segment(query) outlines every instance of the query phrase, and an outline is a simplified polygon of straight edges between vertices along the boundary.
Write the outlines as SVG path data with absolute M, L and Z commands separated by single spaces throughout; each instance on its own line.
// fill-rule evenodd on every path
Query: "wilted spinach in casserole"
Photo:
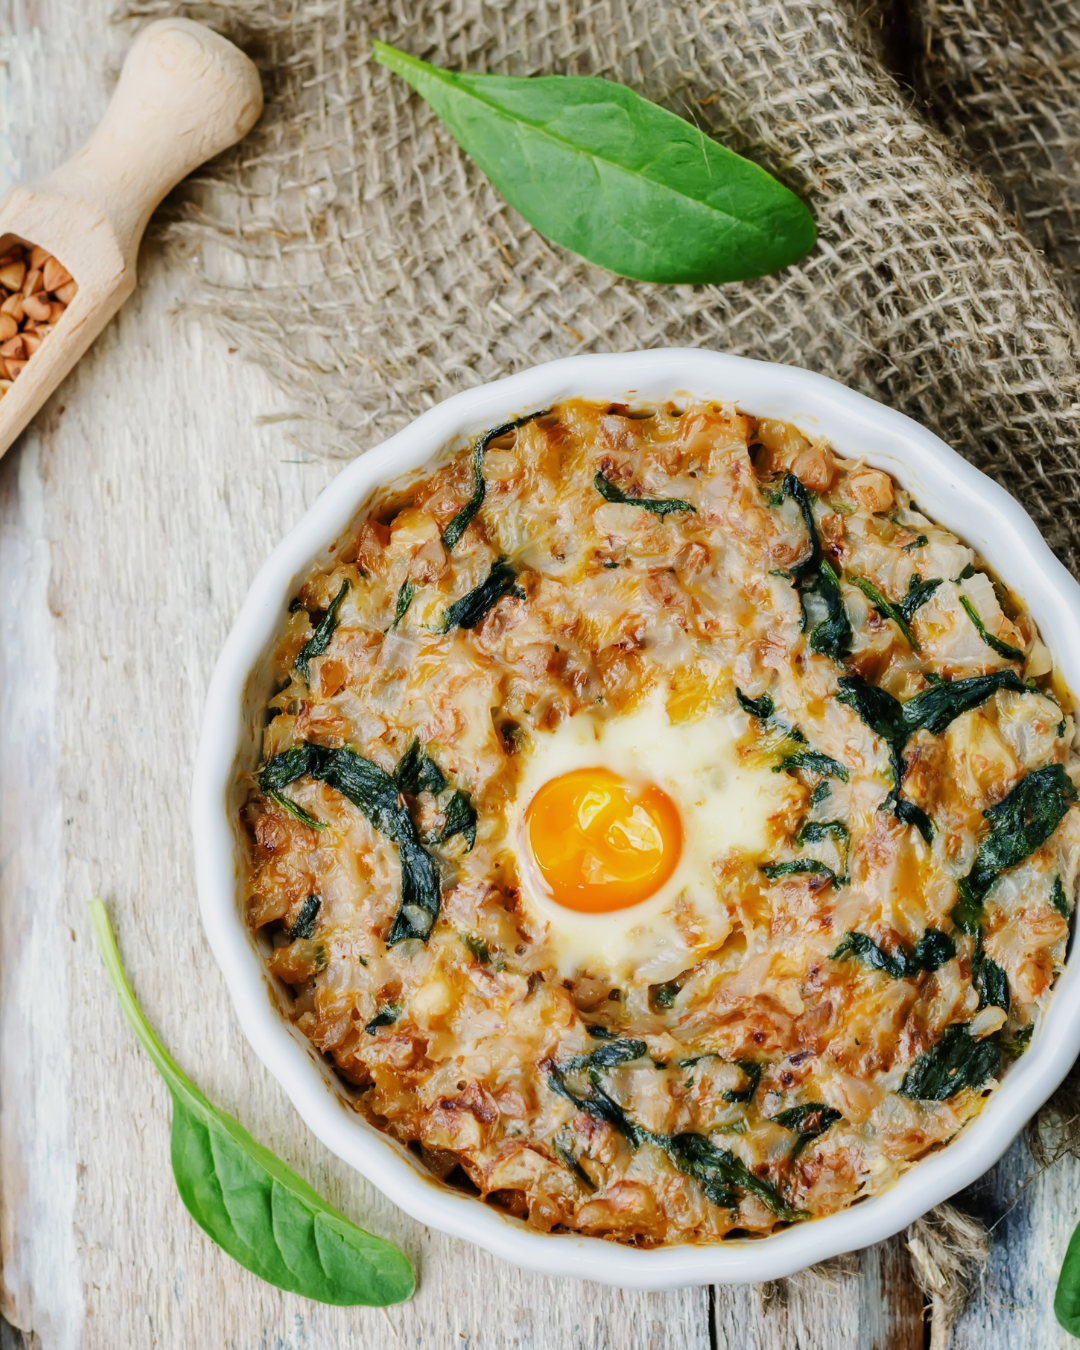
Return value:
M 386 490 L 298 594 L 281 628 L 260 768 L 247 782 L 248 921 L 271 942 L 270 969 L 293 993 L 292 1020 L 357 1088 L 357 1110 L 417 1150 L 437 1177 L 470 1181 L 486 1199 L 541 1229 L 566 1228 L 643 1245 L 767 1232 L 878 1192 L 978 1113 L 1006 1063 L 1025 1050 L 1064 958 L 1080 860 L 1073 716 L 1034 623 L 965 545 L 923 513 L 888 476 L 809 441 L 792 427 L 710 404 L 639 411 L 575 400 L 490 430 L 418 481 Z

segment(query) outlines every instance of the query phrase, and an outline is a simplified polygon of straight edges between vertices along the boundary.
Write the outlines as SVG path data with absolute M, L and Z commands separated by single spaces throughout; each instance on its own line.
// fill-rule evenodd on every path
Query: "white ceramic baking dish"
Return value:
M 1063 1078 L 1080 1051 L 1080 972 L 1074 959 L 1064 973 L 1029 1050 L 1008 1072 L 980 1115 L 953 1143 L 914 1166 L 892 1188 L 847 1210 L 756 1240 L 639 1250 L 591 1237 L 542 1233 L 434 1180 L 407 1150 L 366 1123 L 329 1067 L 280 1012 L 282 991 L 274 987 L 243 918 L 236 776 L 238 766 L 255 767 L 261 750 L 260 710 L 267 693 L 266 660 L 297 584 L 357 517 L 376 488 L 426 466 L 486 428 L 575 395 L 641 405 L 686 396 L 735 401 L 747 413 L 777 417 L 827 439 L 836 451 L 886 470 L 911 492 L 920 507 L 971 545 L 1027 604 L 1068 687 L 1080 691 L 1080 587 L 1052 554 L 1027 514 L 1012 497 L 916 422 L 828 379 L 800 369 L 696 350 L 663 350 L 571 357 L 453 396 L 345 468 L 261 567 L 211 679 L 194 777 L 192 809 L 198 888 L 203 921 L 245 1034 L 315 1134 L 416 1220 L 472 1242 L 528 1270 L 655 1291 L 694 1284 L 755 1282 L 779 1278 L 817 1261 L 885 1239 L 987 1171 Z

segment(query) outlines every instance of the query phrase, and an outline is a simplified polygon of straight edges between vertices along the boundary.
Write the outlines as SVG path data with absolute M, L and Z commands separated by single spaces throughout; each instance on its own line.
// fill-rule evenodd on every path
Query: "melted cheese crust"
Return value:
M 1032 619 L 994 585 L 970 548 L 918 511 L 890 477 L 809 441 L 794 428 L 712 404 L 629 415 L 626 408 L 571 400 L 487 447 L 484 504 L 451 551 L 440 537 L 473 490 L 471 446 L 420 481 L 382 495 L 336 552 L 337 563 L 308 577 L 273 658 L 277 685 L 264 735 L 265 762 L 300 742 L 351 749 L 391 773 L 415 738 L 477 811 L 477 839 L 427 843 L 441 877 L 441 911 L 429 938 L 386 945 L 401 888 L 398 851 L 347 798 L 307 775 L 281 794 L 325 826 L 310 829 L 251 779 L 242 818 L 249 851 L 247 919 L 274 944 L 268 966 L 293 992 L 292 1020 L 358 1089 L 357 1110 L 416 1150 L 439 1179 L 467 1177 L 484 1198 L 542 1230 L 574 1230 L 641 1245 L 765 1234 L 798 1215 L 822 1216 L 879 1191 L 978 1113 L 997 1078 L 927 1101 L 901 1092 L 913 1063 L 958 1024 L 967 1036 L 1020 1054 L 1064 960 L 1080 856 L 1080 809 L 1070 805 L 1049 837 L 989 886 L 977 936 L 950 917 L 989 825 L 984 814 L 1031 771 L 1055 765 L 1080 778 L 1073 723 Z M 779 790 L 760 839 L 716 852 L 702 914 L 674 903 L 663 922 L 683 931 L 686 965 L 610 959 L 525 901 L 513 821 L 536 741 L 584 711 L 606 720 L 632 716 L 660 699 L 673 729 L 714 718 L 742 766 L 776 771 Z M 1000 689 L 937 732 L 916 730 L 904 750 L 902 796 L 934 822 L 930 840 L 887 808 L 893 782 L 888 746 L 838 695 L 841 677 L 859 676 L 903 702 L 943 681 L 1005 670 L 1032 682 L 1028 692 Z M 796 581 L 812 544 L 789 474 L 800 481 L 850 626 L 850 651 L 837 657 L 810 645 L 822 603 L 808 598 L 805 621 Z M 445 609 L 484 580 L 499 557 L 516 567 L 518 592 L 500 598 L 477 626 L 440 632 Z M 303 679 L 295 661 L 346 579 L 336 630 Z M 929 928 L 949 937 L 953 954 L 932 969 L 897 970 Z M 442 833 L 448 792 L 406 799 L 422 840 Z M 722 1186 L 691 1167 L 675 1142 L 694 1134 L 725 1159 Z M 852 577 L 895 605 L 923 580 L 941 580 L 902 629 Z M 663 515 L 600 494 L 597 473 L 632 497 L 683 499 L 695 509 Z M 835 954 L 849 932 L 864 935 L 884 957 Z M 595 1056 L 614 1037 L 644 1048 L 621 1063 Z M 987 997 L 988 960 L 1007 979 L 1007 999 Z M 1023 655 L 1004 657 L 979 633 L 963 598 L 991 637 Z M 814 1107 L 799 1129 L 777 1119 L 798 1106 Z M 775 707 L 771 720 L 746 711 L 766 694 Z M 810 861 L 817 871 L 760 870 Z M 416 594 L 395 625 L 404 586 Z

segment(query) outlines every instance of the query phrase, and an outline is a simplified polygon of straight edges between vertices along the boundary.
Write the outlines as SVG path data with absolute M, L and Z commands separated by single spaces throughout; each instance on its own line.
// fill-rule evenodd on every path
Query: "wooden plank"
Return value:
M 649 1295 L 527 1275 L 472 1247 L 415 1225 L 314 1140 L 243 1040 L 198 923 L 186 799 L 203 697 L 214 660 L 256 567 L 338 468 L 295 452 L 281 429 L 259 428 L 255 418 L 282 408 L 273 386 L 200 329 L 181 326 L 169 311 L 189 286 L 185 273 L 150 249 L 143 252 L 141 289 L 0 467 L 0 1232 L 5 1312 L 45 1350 L 109 1350 L 130 1346 L 429 1347 L 705 1350 L 712 1345 L 762 1350 L 913 1349 L 922 1345 L 921 1308 L 899 1239 L 863 1254 L 833 1286 L 807 1276 L 766 1291 L 745 1288 Z M 352 1217 L 404 1246 L 421 1273 L 418 1297 L 402 1310 L 338 1310 L 314 1306 L 258 1283 L 211 1245 L 182 1210 L 168 1167 L 168 1096 L 122 1021 L 89 939 L 83 906 L 95 892 L 109 902 L 132 981 L 154 1025 L 198 1084 Z M 107 23 L 112 0 L 10 0 L 0 15 L 7 80 L 0 90 L 0 122 L 6 129 L 4 180 L 39 171 L 69 151 L 99 115 L 126 39 Z M 62 79 L 36 81 L 41 69 L 61 70 Z
M 954 1350 L 984 1350 L 988 1346 L 1008 1346 L 1010 1350 L 1066 1350 L 1077 1342 L 1058 1325 L 1053 1313 L 1053 1299 L 1058 1273 L 1071 1233 L 1080 1219 L 1080 1160 L 1068 1155 L 1045 1170 L 1038 1169 L 1023 1140 L 1016 1142 L 998 1165 L 956 1200 L 990 1226 L 994 1239 L 984 1276 L 954 1334 Z

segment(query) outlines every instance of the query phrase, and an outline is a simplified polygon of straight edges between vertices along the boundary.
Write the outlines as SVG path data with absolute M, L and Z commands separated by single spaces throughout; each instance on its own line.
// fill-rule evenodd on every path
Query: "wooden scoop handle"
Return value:
M 102 120 L 80 151 L 46 178 L 33 185 L 38 192 L 78 199 L 97 205 L 110 224 L 127 267 L 133 270 L 139 243 L 151 213 L 167 192 L 193 169 L 239 140 L 254 124 L 264 106 L 260 81 L 254 63 L 230 42 L 201 25 L 178 17 L 153 22 L 139 33 L 126 58 L 118 84 Z

